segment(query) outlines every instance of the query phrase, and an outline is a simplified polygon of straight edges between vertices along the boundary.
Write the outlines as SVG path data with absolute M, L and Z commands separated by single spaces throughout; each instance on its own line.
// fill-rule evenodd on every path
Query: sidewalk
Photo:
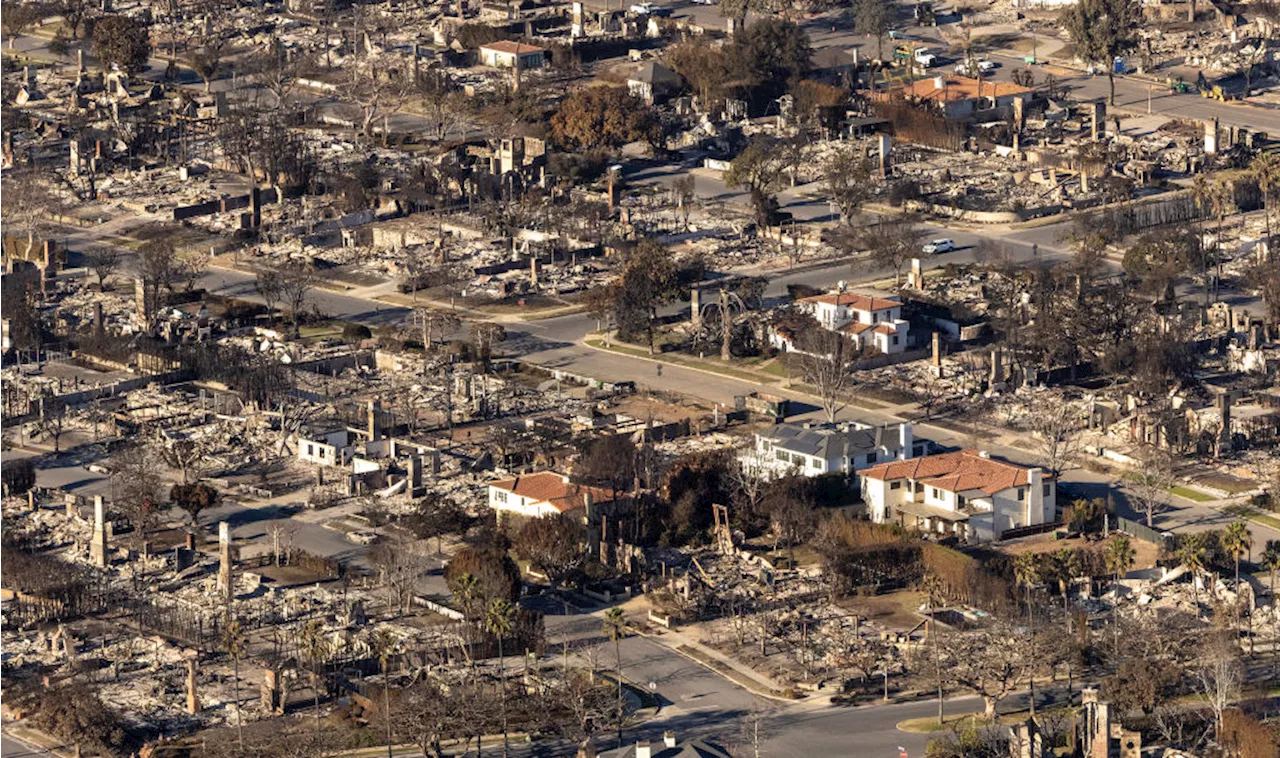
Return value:
M 633 627 L 638 634 L 698 664 L 740 686 L 758 696 L 789 703 L 801 698 L 784 694 L 791 690 L 771 678 L 707 646 L 686 633 L 671 629 L 655 634 Z

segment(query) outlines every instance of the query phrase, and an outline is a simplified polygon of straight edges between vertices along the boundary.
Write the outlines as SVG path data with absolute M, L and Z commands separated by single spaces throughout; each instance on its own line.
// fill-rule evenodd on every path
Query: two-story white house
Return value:
M 841 333 L 850 338 L 859 349 L 873 347 L 883 354 L 896 354 L 906 350 L 910 323 L 901 318 L 902 303 L 895 299 L 887 299 L 850 292 L 838 291 L 801 299 L 795 305 L 811 314 L 823 328 Z M 792 336 L 774 331 L 773 345 L 786 353 L 795 349 Z
M 595 515 L 589 512 L 598 507 L 609 507 L 613 500 L 613 492 L 607 489 L 572 483 L 567 476 L 551 471 L 544 471 L 492 482 L 488 484 L 489 504 L 496 512 L 535 518 L 553 514 L 566 514 L 584 508 L 583 518 L 591 518 Z
M 895 523 L 942 535 L 954 534 L 972 542 L 996 541 L 1007 530 L 1053 522 L 1057 516 L 1055 482 L 1041 470 L 993 458 L 985 451 L 967 450 L 877 465 L 860 472 L 862 493 L 872 520 L 878 523 Z
M 883 426 L 874 426 L 852 422 L 843 422 L 837 425 L 784 423 L 765 428 L 756 433 L 754 447 L 738 458 L 741 465 L 760 468 L 772 478 L 794 473 L 809 476 L 837 473 L 851 474 L 884 462 L 907 459 L 927 454 L 930 442 L 913 439 L 912 425 L 908 422 Z

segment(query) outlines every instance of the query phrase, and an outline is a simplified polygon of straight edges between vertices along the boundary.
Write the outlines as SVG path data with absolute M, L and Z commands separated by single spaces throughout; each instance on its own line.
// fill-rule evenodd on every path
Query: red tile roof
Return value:
M 526 54 L 541 53 L 545 52 L 545 48 L 530 44 L 517 42 L 506 40 L 502 40 L 481 45 L 481 49 L 487 49 L 509 54 Z
M 993 495 L 1004 490 L 1029 484 L 1031 469 L 1002 460 L 984 457 L 975 449 L 968 449 L 957 452 L 942 454 L 883 464 L 869 468 L 861 472 L 861 476 L 882 481 L 909 479 L 951 492 L 981 491 L 989 495 Z
M 565 477 L 553 471 L 543 471 L 514 478 L 491 482 L 489 486 L 504 490 L 530 500 L 534 503 L 547 503 L 563 513 L 585 506 L 584 495 L 590 493 L 595 503 L 604 503 L 612 501 L 614 495 L 610 490 L 572 483 Z
M 873 325 L 857 321 L 851 321 L 840 327 L 839 327 L 838 331 L 848 332 L 856 335 L 873 328 Z
M 899 300 L 878 298 L 850 292 L 831 293 L 803 298 L 798 302 L 818 302 L 833 305 L 842 305 L 859 311 L 876 311 L 902 306 Z

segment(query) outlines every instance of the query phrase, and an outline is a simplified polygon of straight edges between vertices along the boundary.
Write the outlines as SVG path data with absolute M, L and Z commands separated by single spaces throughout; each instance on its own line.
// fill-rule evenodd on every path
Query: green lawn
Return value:
M 1181 486 L 1175 486 L 1168 489 L 1170 493 L 1178 496 L 1198 502 L 1208 502 L 1216 499 L 1216 498 L 1201 491 Z
M 1280 518 L 1244 505 L 1233 505 L 1223 508 L 1227 513 L 1259 523 L 1276 529 L 1280 529 Z

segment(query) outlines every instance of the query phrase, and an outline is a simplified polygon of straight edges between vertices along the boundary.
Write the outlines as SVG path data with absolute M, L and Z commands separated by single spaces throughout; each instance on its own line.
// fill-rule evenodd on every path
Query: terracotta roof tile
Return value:
M 855 310 L 866 311 L 876 311 L 902 306 L 899 300 L 878 298 L 851 292 L 843 293 L 830 293 L 803 298 L 798 302 L 819 302 L 832 305 L 843 305 Z
M 589 492 L 596 503 L 612 502 L 613 494 L 610 490 L 568 482 L 566 477 L 552 471 L 544 471 L 508 479 L 490 482 L 488 486 L 504 490 L 530 500 L 534 503 L 547 503 L 564 513 L 584 506 L 583 496 Z
M 1030 482 L 1030 469 L 1022 466 L 998 459 L 983 457 L 976 449 L 968 449 L 957 452 L 935 455 L 878 465 L 862 471 L 860 476 L 883 481 L 902 479 L 912 479 L 937 488 L 952 492 L 981 491 L 989 495 L 1018 486 L 1027 486 Z

